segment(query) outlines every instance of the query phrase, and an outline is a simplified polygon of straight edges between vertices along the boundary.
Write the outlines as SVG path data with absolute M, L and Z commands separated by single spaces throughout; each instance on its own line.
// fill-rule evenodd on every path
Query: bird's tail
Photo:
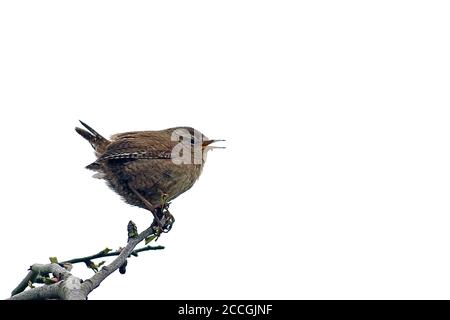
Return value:
M 90 143 L 96 152 L 100 154 L 104 152 L 110 141 L 102 136 L 89 126 L 80 120 L 80 122 L 88 131 L 85 130 L 81 128 L 76 127 L 75 129 L 77 133 L 81 135 L 84 138 Z

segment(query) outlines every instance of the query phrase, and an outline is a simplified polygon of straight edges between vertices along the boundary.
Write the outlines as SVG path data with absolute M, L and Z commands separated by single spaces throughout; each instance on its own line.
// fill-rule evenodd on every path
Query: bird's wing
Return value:
M 172 132 L 175 128 L 170 128 L 168 129 L 156 131 L 134 131 L 119 133 L 112 135 L 110 138 L 111 141 L 118 141 L 130 139 L 141 138 L 146 138 L 151 139 L 151 140 L 164 138 L 165 139 L 169 138 L 170 139 Z
M 171 159 L 172 146 L 170 141 L 155 141 L 151 143 L 137 139 L 130 138 L 128 139 L 121 139 L 113 142 L 109 145 L 104 153 L 98 158 L 96 163 L 109 160 L 120 159 Z

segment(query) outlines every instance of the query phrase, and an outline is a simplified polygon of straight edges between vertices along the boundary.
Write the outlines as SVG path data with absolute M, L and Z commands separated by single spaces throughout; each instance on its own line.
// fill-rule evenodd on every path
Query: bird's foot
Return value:
M 163 215 L 163 217 L 161 221 L 163 224 L 162 231 L 165 233 L 169 232 L 172 228 L 173 224 L 174 224 L 175 220 L 174 216 L 167 210 L 166 210 Z
M 175 221 L 175 219 L 168 209 L 168 205 L 164 205 L 164 206 L 156 208 L 157 210 L 157 214 L 155 215 L 154 224 L 154 228 L 158 235 L 162 233 L 168 233 L 171 229 Z

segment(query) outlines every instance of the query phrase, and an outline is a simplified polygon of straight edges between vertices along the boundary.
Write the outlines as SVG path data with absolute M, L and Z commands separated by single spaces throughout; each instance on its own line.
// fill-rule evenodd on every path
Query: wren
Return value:
M 154 217 L 154 225 L 164 232 L 169 232 L 175 220 L 168 210 L 168 203 L 191 188 L 200 176 L 205 163 L 208 150 L 221 147 L 211 146 L 212 143 L 224 140 L 211 140 L 196 130 L 190 127 L 175 127 L 158 131 L 138 131 L 115 134 L 108 139 L 105 138 L 85 123 L 80 121 L 84 128 L 75 128 L 76 132 L 88 141 L 93 148 L 97 159 L 85 168 L 96 171 L 94 177 L 105 180 L 110 188 L 118 194 L 126 203 L 151 211 Z

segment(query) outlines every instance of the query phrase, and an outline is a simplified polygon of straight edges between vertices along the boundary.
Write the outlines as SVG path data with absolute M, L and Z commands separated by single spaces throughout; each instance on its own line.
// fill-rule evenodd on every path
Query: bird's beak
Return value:
M 208 149 L 225 149 L 225 147 L 219 146 L 209 146 L 213 143 L 218 142 L 225 141 L 227 140 L 218 139 L 215 139 L 211 140 L 204 140 L 202 143 L 202 147 L 204 148 L 208 147 Z

